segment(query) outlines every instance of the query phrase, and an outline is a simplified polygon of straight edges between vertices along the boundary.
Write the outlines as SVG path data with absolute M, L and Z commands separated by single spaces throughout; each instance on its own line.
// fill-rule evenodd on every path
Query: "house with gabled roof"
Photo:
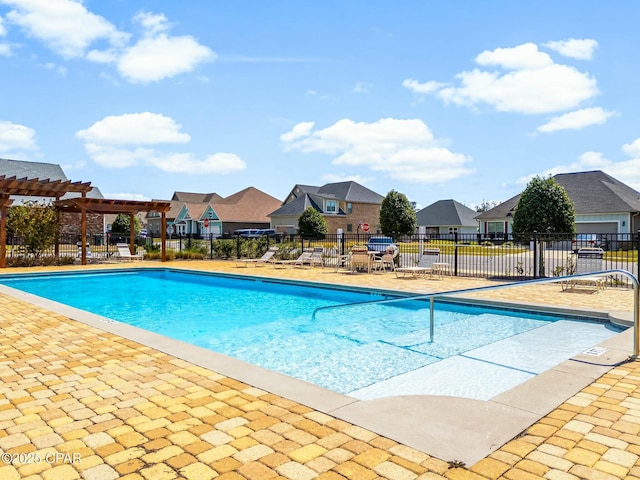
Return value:
M 50 163 L 5 159 L 0 159 L 0 174 L 9 177 L 24 178 L 57 181 L 67 181 L 68 179 L 60 165 Z M 61 216 L 61 223 L 60 234 L 80 235 L 80 214 L 63 212 Z M 91 235 L 100 235 L 107 232 L 103 214 L 87 213 L 87 233 Z M 27 201 L 46 202 L 52 202 L 56 198 L 38 197 L 12 196 L 16 205 Z M 100 190 L 95 186 L 85 195 L 89 198 L 104 198 Z M 62 196 L 61 200 L 78 197 L 82 194 L 70 192 Z
M 216 237 L 226 234 L 232 234 L 234 230 L 245 228 L 269 228 L 270 223 L 268 213 L 281 204 L 280 200 L 254 187 L 249 187 L 225 198 L 215 193 L 206 194 L 187 192 L 174 192 L 171 201 L 171 209 L 166 215 L 169 233 L 181 235 L 208 236 Z M 148 212 L 147 217 L 148 231 L 155 236 L 160 234 L 160 217 L 154 212 Z
M 600 170 L 592 171 L 558 174 L 552 178 L 564 188 L 568 196 L 574 205 L 576 233 L 592 233 L 611 234 L 636 232 L 640 227 L 640 194 L 634 189 Z M 480 233 L 486 237 L 501 237 L 512 232 L 512 226 L 513 214 L 521 195 L 516 195 L 493 208 L 474 217 L 480 222 Z
M 478 221 L 474 218 L 478 215 L 476 211 L 452 199 L 446 199 L 437 201 L 422 209 L 416 213 L 418 227 L 424 227 L 426 233 L 433 234 L 453 234 L 457 233 L 470 234 L 475 234 L 478 230 Z
M 367 223 L 372 233 L 379 231 L 379 213 L 383 196 L 353 181 L 347 181 L 326 184 L 320 187 L 300 184 L 295 185 L 281 206 L 269 214 L 272 228 L 280 232 L 292 234 L 297 232 L 297 221 L 300 215 L 310 206 L 322 214 L 326 221 L 330 232 L 334 233 L 340 228 L 346 233 L 361 231 L 360 226 Z

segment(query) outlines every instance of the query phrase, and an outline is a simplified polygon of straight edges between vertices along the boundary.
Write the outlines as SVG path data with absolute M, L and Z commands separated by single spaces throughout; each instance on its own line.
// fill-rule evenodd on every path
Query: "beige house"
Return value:
M 299 217 L 308 207 L 312 207 L 324 216 L 330 233 L 336 233 L 338 229 L 342 229 L 344 233 L 355 233 L 362 232 L 362 225 L 368 224 L 370 234 L 379 232 L 379 218 L 380 208 L 383 196 L 353 181 L 326 184 L 320 187 L 296 184 L 280 207 L 269 214 L 271 221 L 271 227 L 279 232 L 290 234 L 297 233 L 297 221 Z

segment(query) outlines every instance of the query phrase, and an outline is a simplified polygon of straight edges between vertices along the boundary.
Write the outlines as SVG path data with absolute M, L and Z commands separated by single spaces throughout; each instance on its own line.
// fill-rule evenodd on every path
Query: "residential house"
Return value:
M 6 159 L 0 159 L 0 174 L 9 177 L 24 178 L 57 181 L 66 181 L 68 180 L 61 166 L 57 164 Z M 79 213 L 61 213 L 61 234 L 66 235 L 80 235 L 81 222 Z M 87 233 L 90 235 L 100 235 L 105 233 L 105 227 L 104 216 L 100 214 L 90 213 L 87 216 Z M 37 197 L 13 196 L 14 204 L 19 204 L 28 201 L 44 202 L 47 203 L 56 200 L 55 198 Z M 93 187 L 91 191 L 86 195 L 90 198 L 104 198 L 98 187 Z M 60 199 L 67 199 L 81 196 L 79 193 L 67 193 Z
M 369 225 L 369 231 L 374 233 L 379 231 L 379 213 L 383 196 L 353 181 L 330 183 L 320 187 L 296 184 L 281 206 L 276 210 L 270 213 L 271 227 L 280 232 L 289 233 L 297 233 L 297 221 L 300 215 L 310 206 L 322 214 L 326 221 L 330 232 L 334 233 L 340 228 L 346 233 L 357 233 L 363 224 Z
M 593 171 L 559 174 L 552 178 L 567 191 L 568 196 L 574 205 L 576 229 L 577 233 L 591 233 L 618 234 L 636 232 L 640 227 L 640 196 L 637 191 L 602 171 Z M 480 224 L 480 232 L 484 237 L 493 238 L 500 238 L 512 232 L 512 226 L 513 214 L 521 195 L 517 195 L 491 209 L 476 216 Z
M 425 232 L 429 234 L 453 234 L 457 233 L 466 234 L 475 234 L 478 230 L 478 222 L 475 218 L 477 214 L 476 211 L 452 199 L 440 200 L 418 211 L 416 215 L 418 227 L 425 227 Z
M 281 204 L 280 200 L 253 187 L 249 187 L 225 198 L 215 193 L 207 193 L 175 192 L 171 200 L 171 209 L 166 215 L 168 229 L 170 234 L 216 237 L 226 234 L 232 234 L 234 230 L 242 228 L 270 228 L 268 213 Z M 155 212 L 149 212 L 146 220 L 149 233 L 155 235 L 160 235 L 160 216 Z

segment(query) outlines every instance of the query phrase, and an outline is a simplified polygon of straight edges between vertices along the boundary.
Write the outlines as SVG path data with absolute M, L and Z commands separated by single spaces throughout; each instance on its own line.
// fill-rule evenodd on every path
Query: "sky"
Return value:
M 322 0 L 0 0 L 0 158 L 60 164 L 71 181 L 91 182 L 108 198 L 140 200 L 169 199 L 174 191 L 215 192 L 224 197 L 251 186 L 283 200 L 296 184 L 314 185 L 353 180 L 382 195 L 396 189 L 422 208 L 442 199 L 454 199 L 472 208 L 483 202 L 501 202 L 521 192 L 533 176 L 600 169 L 640 191 L 640 28 L 640 3 L 636 0 L 510 0 Z

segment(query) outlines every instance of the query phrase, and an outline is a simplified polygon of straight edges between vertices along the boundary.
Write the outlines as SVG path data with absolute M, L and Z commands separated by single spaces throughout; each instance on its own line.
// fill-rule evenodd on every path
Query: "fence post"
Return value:
M 640 229 L 638 229 L 636 240 L 637 263 L 636 278 L 640 278 Z
M 535 230 L 532 235 L 533 251 L 533 273 L 534 279 L 539 277 L 539 273 L 538 254 L 538 250 L 537 233 Z
M 213 234 L 210 233 L 209 235 L 210 243 L 210 259 L 213 259 L 213 245 L 214 239 Z
M 241 239 L 240 234 L 237 234 L 236 241 L 236 256 L 239 260 L 241 257 Z

